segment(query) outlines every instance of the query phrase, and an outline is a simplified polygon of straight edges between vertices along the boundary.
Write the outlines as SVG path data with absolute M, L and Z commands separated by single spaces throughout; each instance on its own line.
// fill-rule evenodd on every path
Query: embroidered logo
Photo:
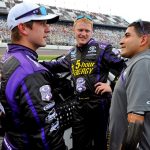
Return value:
M 76 81 L 76 91 L 81 92 L 85 91 L 86 89 L 85 83 L 85 79 L 80 77 L 80 79 L 79 77 Z
M 150 101 L 147 101 L 146 104 L 150 105 Z
M 54 101 L 52 102 L 51 102 L 45 106 L 44 106 L 43 110 L 47 111 L 48 110 L 52 109 L 54 107 L 55 103 Z
M 74 60 L 76 57 L 76 51 L 74 50 L 75 51 L 71 51 L 71 60 Z
M 90 47 L 89 48 L 88 53 L 96 53 L 96 46 L 92 46 Z
M 40 90 L 42 100 L 45 101 L 50 101 L 52 97 L 51 89 L 49 85 L 45 85 L 41 87 L 40 86 L 39 92 Z

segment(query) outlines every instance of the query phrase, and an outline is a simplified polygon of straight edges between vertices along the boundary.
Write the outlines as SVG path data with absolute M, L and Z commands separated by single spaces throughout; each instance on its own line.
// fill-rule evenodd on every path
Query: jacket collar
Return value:
M 10 53 L 21 52 L 26 54 L 27 55 L 32 58 L 32 59 L 37 61 L 38 57 L 38 54 L 33 50 L 29 48 L 22 45 L 16 44 L 8 44 L 8 51 L 7 49 L 8 53 Z
M 86 44 L 81 47 L 76 46 L 78 50 L 82 51 L 86 49 L 87 49 L 88 46 L 95 41 L 92 37 Z

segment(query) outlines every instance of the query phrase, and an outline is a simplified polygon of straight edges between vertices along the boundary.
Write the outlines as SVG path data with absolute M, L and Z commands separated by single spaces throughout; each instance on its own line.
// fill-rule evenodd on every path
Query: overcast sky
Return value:
M 43 3 L 47 5 L 59 7 L 66 8 L 81 10 L 88 11 L 96 12 L 110 15 L 115 15 L 120 16 L 127 20 L 130 23 L 136 20 L 140 19 L 150 21 L 149 9 L 150 5 L 149 6 L 150 1 L 148 0 L 109 0 L 34 0 L 34 2 L 41 3 Z M 26 1 L 32 1 L 30 0 L 23 0 Z

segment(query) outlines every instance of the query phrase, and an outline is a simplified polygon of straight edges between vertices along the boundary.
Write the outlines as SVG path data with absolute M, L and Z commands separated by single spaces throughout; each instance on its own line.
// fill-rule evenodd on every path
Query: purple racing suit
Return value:
M 7 150 L 67 150 L 62 136 L 63 132 L 60 131 L 59 126 L 59 120 L 56 118 L 57 114 L 55 110 L 55 103 L 53 100 L 51 85 L 51 77 L 50 72 L 37 61 L 38 56 L 36 52 L 26 47 L 20 45 L 12 44 L 8 44 L 8 50 L 2 58 L 2 79 L 1 83 L 2 97 L 1 102 L 5 110 L 5 114 L 2 120 L 2 124 L 5 131 L 5 135 L 3 140 L 2 149 Z

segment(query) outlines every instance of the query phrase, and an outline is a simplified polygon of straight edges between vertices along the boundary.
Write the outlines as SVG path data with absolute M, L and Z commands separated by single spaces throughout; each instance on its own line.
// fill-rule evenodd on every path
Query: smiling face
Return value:
M 137 54 L 138 53 L 146 49 L 147 47 L 147 40 L 148 36 L 146 35 L 141 35 L 141 36 L 137 34 L 136 30 L 135 32 L 135 27 L 133 26 L 129 27 L 128 27 L 123 38 L 122 38 L 120 42 L 121 48 L 121 56 L 128 58 L 130 58 Z
M 74 31 L 75 37 L 77 44 L 77 46 L 81 47 L 88 43 L 88 42 L 91 38 L 93 34 L 93 23 L 92 25 L 90 21 L 87 21 L 87 19 L 81 19 L 77 21 L 74 26 Z

